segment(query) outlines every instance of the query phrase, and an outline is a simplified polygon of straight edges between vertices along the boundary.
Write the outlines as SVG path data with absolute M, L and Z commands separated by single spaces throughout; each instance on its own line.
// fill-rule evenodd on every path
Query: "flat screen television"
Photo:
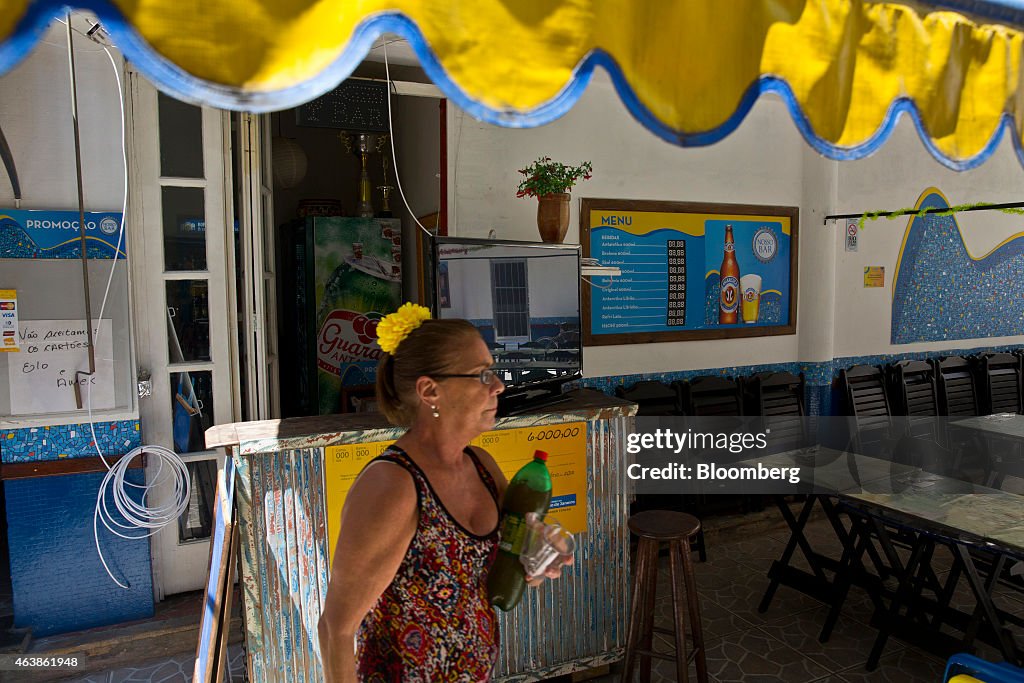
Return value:
M 506 390 L 499 398 L 499 415 L 523 412 L 559 402 L 562 384 L 582 377 L 582 349 L 580 331 L 580 247 L 572 245 L 437 236 L 433 242 L 435 271 L 435 312 L 437 318 L 464 318 L 476 326 L 489 347 Z

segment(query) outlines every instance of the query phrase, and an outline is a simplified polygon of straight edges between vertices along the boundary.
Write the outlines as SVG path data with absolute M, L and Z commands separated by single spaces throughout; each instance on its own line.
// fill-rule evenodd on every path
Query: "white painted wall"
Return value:
M 492 305 L 490 287 L 483 284 L 490 281 L 489 263 L 481 259 L 449 260 L 449 287 L 452 305 L 452 315 L 460 315 L 471 320 L 492 318 Z
M 566 242 L 578 242 L 579 199 L 583 197 L 646 199 L 799 206 L 803 203 L 804 143 L 779 99 L 764 98 L 736 133 L 710 148 L 683 149 L 660 140 L 631 117 L 603 72 L 598 72 L 577 105 L 557 122 L 534 129 L 505 129 L 478 122 L 452 106 L 449 127 L 449 159 L 453 201 L 452 235 L 483 237 L 493 228 L 499 238 L 537 241 L 536 200 L 514 197 L 521 176 L 515 171 L 543 154 L 567 163 L 592 160 L 594 177 L 573 189 L 572 216 Z M 796 360 L 798 352 L 797 337 L 791 336 L 619 346 L 587 347 L 584 368 L 586 376 L 650 373 Z M 800 306 L 807 295 L 801 286 Z
M 937 185 L 953 204 L 1015 201 L 1024 175 L 1007 139 L 996 155 L 978 170 L 958 174 L 940 165 L 926 152 L 911 123 L 903 120 L 882 150 L 866 160 L 839 163 L 821 157 L 800 137 L 783 102 L 772 96 L 763 97 L 734 134 L 708 148 L 682 149 L 661 141 L 634 120 L 619 100 L 608 77 L 599 71 L 578 104 L 558 121 L 537 129 L 504 129 L 477 122 L 452 106 L 449 123 L 452 235 L 483 237 L 493 228 L 499 238 L 536 240 L 536 200 L 515 198 L 520 168 L 543 154 L 569 164 L 591 159 L 595 177 L 573 189 L 572 217 L 566 242 L 578 242 L 579 199 L 583 197 L 688 201 L 796 206 L 800 209 L 797 334 L 788 336 L 587 348 L 584 371 L 588 377 L 801 361 L 820 361 L 841 357 L 1021 343 L 1024 337 L 890 346 L 891 280 L 906 220 L 871 222 L 861 237 L 860 253 L 846 255 L 842 233 L 823 223 L 824 215 L 913 206 L 923 189 Z M 992 212 L 961 214 L 970 252 L 985 253 L 1010 234 L 1024 231 L 1024 219 Z M 862 288 L 864 265 L 886 266 L 886 288 L 871 290 Z
M 77 210 L 78 206 L 67 48 L 64 26 L 54 23 L 30 55 L 0 79 L 0 122 L 15 160 L 23 194 L 22 209 Z M 123 199 L 123 164 L 121 154 L 120 110 L 114 70 L 100 46 L 77 34 L 74 39 L 79 105 L 79 118 L 86 211 L 120 211 Z M 14 207 L 14 194 L 5 173 L 0 167 L 0 206 Z M 114 54 L 120 78 L 121 60 L 115 49 Z
M 22 191 L 21 209 L 79 210 L 66 34 L 65 25 L 54 22 L 33 50 L 19 65 L 0 78 L 0 122 L 13 156 Z M 74 42 L 85 211 L 122 211 L 124 196 L 121 116 L 117 80 L 123 78 L 122 56 L 113 49 L 114 66 L 99 45 L 76 33 Z M 20 319 L 85 319 L 80 261 L 0 259 L 0 287 L 18 288 Z M 138 417 L 133 393 L 135 372 L 130 335 L 127 268 L 122 260 L 117 267 L 104 317 L 113 321 L 113 345 L 115 409 L 93 411 L 97 421 Z M 98 317 L 111 261 L 92 261 L 89 266 L 92 315 Z M 17 427 L 84 422 L 84 411 L 40 416 L 17 416 L 1 424 Z M 5 169 L 0 164 L 0 208 L 16 208 L 12 185 Z M 0 360 L 0 417 L 9 412 L 7 357 Z M 77 13 L 72 24 L 82 31 L 89 27 Z M 127 247 L 130 258 L 135 256 L 130 240 Z
M 1008 139 L 1004 139 L 996 153 L 978 169 L 959 173 L 947 169 L 934 160 L 922 145 L 911 122 L 904 118 L 887 144 L 870 158 L 838 164 L 839 191 L 834 214 L 913 208 L 921 193 L 929 187 L 937 187 L 953 205 L 983 202 L 1000 203 L 1019 201 L 1024 172 Z M 835 356 L 841 357 L 996 346 L 1024 343 L 1024 328 L 1021 336 L 894 345 L 889 344 L 893 277 L 896 268 L 899 249 L 910 219 L 904 218 L 867 221 L 859 239 L 859 252 L 846 253 L 841 235 L 836 234 L 836 310 L 842 313 L 834 318 Z M 968 251 L 977 256 L 987 253 L 1007 237 L 1024 231 L 1024 216 L 1008 215 L 995 210 L 956 214 Z M 863 269 L 867 266 L 885 266 L 885 288 L 863 288 Z

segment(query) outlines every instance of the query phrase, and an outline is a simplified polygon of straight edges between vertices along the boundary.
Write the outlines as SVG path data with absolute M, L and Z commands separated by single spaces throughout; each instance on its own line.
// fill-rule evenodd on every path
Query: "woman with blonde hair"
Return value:
M 498 632 L 495 613 L 487 598 L 486 577 L 497 548 L 500 505 L 507 481 L 489 453 L 468 443 L 495 425 L 498 397 L 505 386 L 492 368 L 492 356 L 476 328 L 465 320 L 431 320 L 427 308 L 408 303 L 378 323 L 378 341 L 384 353 L 377 370 L 377 404 L 391 423 L 409 428 L 394 444 L 365 467 L 347 496 L 324 609 L 318 628 L 326 680 L 330 682 L 373 681 L 488 681 L 498 653 Z M 545 573 L 552 578 L 561 574 L 558 566 Z

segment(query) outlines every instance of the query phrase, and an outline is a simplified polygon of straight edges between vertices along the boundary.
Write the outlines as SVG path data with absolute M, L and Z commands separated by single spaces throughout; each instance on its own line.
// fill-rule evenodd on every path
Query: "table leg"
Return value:
M 887 612 L 879 621 L 878 634 L 869 656 L 866 667 L 869 671 L 875 670 L 893 625 L 898 620 L 901 605 L 906 602 L 909 611 L 914 602 L 913 588 L 915 573 L 924 551 L 925 543 L 914 543 L 910 558 L 904 566 L 891 542 L 888 531 L 879 519 L 871 517 L 872 525 L 890 565 L 898 575 L 899 583 Z
M 781 582 L 781 571 L 790 566 L 790 562 L 797 547 L 801 549 L 815 574 L 821 581 L 828 581 L 815 560 L 815 554 L 804 534 L 804 529 L 814 506 L 817 496 L 809 494 L 797 518 L 795 517 L 782 496 L 776 496 L 775 501 L 777 506 L 791 531 L 791 536 L 779 560 L 775 561 L 770 572 L 770 582 L 758 607 L 759 612 L 763 613 L 767 611 Z
M 981 579 L 967 546 L 962 543 L 957 543 L 955 547 L 958 556 L 962 562 L 968 581 L 977 602 L 976 613 L 979 609 L 994 631 L 1002 653 L 1006 660 L 1015 665 L 1021 665 L 1021 660 L 1012 637 L 1002 625 L 990 595 L 991 586 L 987 586 Z M 1002 567 L 1001 563 L 996 562 L 989 577 L 994 581 Z M 1001 561 L 1006 556 L 1000 556 Z

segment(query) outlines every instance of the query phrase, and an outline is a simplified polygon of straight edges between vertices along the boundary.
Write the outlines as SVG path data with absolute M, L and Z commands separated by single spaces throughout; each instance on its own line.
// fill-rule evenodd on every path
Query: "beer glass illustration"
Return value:
M 762 282 L 761 276 L 754 274 L 748 274 L 741 277 L 740 282 L 740 287 L 742 302 L 742 316 L 744 323 L 757 323 L 759 315 L 759 310 Z

